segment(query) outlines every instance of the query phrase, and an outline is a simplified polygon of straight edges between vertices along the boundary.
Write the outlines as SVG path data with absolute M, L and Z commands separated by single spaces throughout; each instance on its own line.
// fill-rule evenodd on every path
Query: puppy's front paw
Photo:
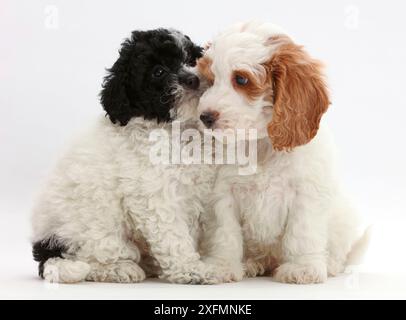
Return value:
M 190 284 L 194 285 L 197 284 L 201 284 L 203 283 L 202 278 L 202 274 L 201 276 L 198 272 L 191 270 L 190 271 L 186 271 L 178 272 L 168 275 L 162 275 L 161 278 L 165 279 L 172 283 L 179 284 Z
M 195 263 L 182 266 L 180 269 L 175 271 L 169 270 L 162 275 L 161 278 L 164 278 L 173 283 L 182 284 L 212 284 L 216 283 L 211 280 L 215 278 L 215 273 L 213 267 L 200 261 Z
M 186 284 L 197 284 L 212 285 L 227 282 L 240 281 L 243 277 L 243 268 L 241 267 L 230 268 L 223 265 L 208 263 L 201 262 L 191 265 L 185 266 L 181 272 L 177 272 L 167 275 L 162 276 L 173 283 Z
M 249 260 L 247 261 L 246 261 L 244 269 L 245 269 L 245 277 L 251 278 L 264 275 L 266 270 L 263 264 L 257 261 L 253 260 Z
M 91 270 L 86 279 L 88 281 L 100 282 L 123 283 L 137 283 L 143 281 L 146 277 L 145 273 L 142 268 L 132 261 L 122 261 L 112 264 L 105 265 L 98 263 L 91 264 Z
M 284 263 L 275 270 L 274 277 L 277 281 L 286 283 L 305 284 L 322 283 L 327 280 L 327 269 L 325 263 L 317 263 L 313 264 L 309 263 L 305 264 Z
M 216 284 L 223 283 L 238 282 L 242 280 L 244 276 L 244 269 L 242 263 L 238 262 L 233 263 L 215 260 L 210 260 L 205 261 L 212 271 L 211 273 L 214 277 L 204 279 L 205 282 L 209 284 Z

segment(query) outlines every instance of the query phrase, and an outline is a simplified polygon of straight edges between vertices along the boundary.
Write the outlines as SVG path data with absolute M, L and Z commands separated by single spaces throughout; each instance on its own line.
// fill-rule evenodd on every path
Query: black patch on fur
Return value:
M 195 44 L 186 36 L 180 41 L 174 37 L 173 32 L 165 29 L 157 29 L 148 31 L 134 31 L 131 36 L 122 43 L 118 59 L 111 68 L 107 70 L 108 74 L 104 80 L 101 93 L 101 104 L 112 122 L 125 126 L 132 117 L 142 117 L 149 120 L 156 119 L 158 123 L 170 121 L 170 112 L 176 101 L 174 90 L 179 84 L 178 79 L 179 72 L 182 71 L 182 65 L 194 66 L 197 59 L 202 56 L 203 49 Z M 154 77 L 154 71 L 158 67 L 166 70 L 161 77 Z
M 44 266 L 45 263 L 48 259 L 57 257 L 62 258 L 62 254 L 67 251 L 67 247 L 62 244 L 55 236 L 34 243 L 32 249 L 33 257 L 35 261 L 39 262 L 38 271 L 40 277 L 43 278 Z

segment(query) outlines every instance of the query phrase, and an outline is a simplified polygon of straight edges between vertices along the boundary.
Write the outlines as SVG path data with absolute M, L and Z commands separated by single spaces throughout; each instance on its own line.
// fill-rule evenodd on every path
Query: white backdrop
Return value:
M 110 67 L 117 57 L 117 51 L 122 40 L 131 30 L 161 27 L 174 27 L 190 35 L 194 41 L 203 44 L 224 27 L 241 20 L 258 19 L 279 24 L 289 31 L 299 43 L 304 44 L 312 55 L 326 62 L 333 103 L 324 120 L 333 128 L 340 153 L 343 180 L 362 213 L 375 224 L 374 236 L 366 265 L 371 272 L 395 273 L 406 269 L 405 245 L 406 241 L 405 217 L 406 175 L 404 164 L 406 160 L 405 142 L 406 134 L 406 91 L 404 78 L 406 73 L 405 15 L 406 5 L 404 1 L 386 1 L 356 0 L 346 1 L 240 0 L 226 1 L 212 0 L 200 1 L 182 0 L 114 1 L 0 0 L 0 246 L 1 254 L 0 279 L 33 279 L 36 267 L 31 260 L 29 238 L 29 215 L 34 195 L 65 143 L 74 132 L 87 125 L 102 111 L 98 101 L 98 95 L 105 67 Z M 18 290 L 11 285 L 10 294 Z

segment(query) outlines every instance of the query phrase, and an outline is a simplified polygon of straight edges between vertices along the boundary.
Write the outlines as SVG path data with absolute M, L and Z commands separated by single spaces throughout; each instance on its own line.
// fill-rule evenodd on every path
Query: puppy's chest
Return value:
M 265 239 L 271 243 L 279 237 L 283 230 L 287 217 L 289 204 L 294 195 L 294 191 L 285 177 L 271 174 L 263 175 L 265 174 L 248 177 L 243 177 L 231 184 L 231 189 L 239 215 L 245 240 L 260 239 Z
M 258 211 L 271 213 L 273 209 L 276 209 L 289 195 L 291 191 L 287 182 L 283 177 L 272 176 L 257 175 L 247 179 L 243 178 L 236 181 L 232 182 L 230 188 L 235 200 L 238 204 L 239 209 L 242 214 L 247 214 L 247 210 L 253 211 Z

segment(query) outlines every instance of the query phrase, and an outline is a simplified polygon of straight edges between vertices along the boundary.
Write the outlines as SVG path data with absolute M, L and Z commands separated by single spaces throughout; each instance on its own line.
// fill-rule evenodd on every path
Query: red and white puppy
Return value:
M 238 175 L 238 165 L 225 165 L 220 168 L 213 196 L 214 211 L 206 216 L 203 248 L 210 262 L 224 266 L 230 271 L 221 276 L 222 281 L 240 280 L 244 274 L 251 277 L 272 272 L 277 281 L 293 283 L 319 283 L 340 272 L 362 252 L 361 246 L 366 240 L 358 218 L 340 189 L 335 174 L 332 145 L 327 129 L 322 126 L 319 131 L 319 124 L 330 103 L 321 65 L 279 28 L 270 24 L 254 22 L 234 26 L 219 35 L 212 43 L 199 63 L 200 72 L 213 84 L 201 98 L 199 110 L 203 124 L 213 129 L 258 129 L 257 149 L 258 165 L 255 175 Z

